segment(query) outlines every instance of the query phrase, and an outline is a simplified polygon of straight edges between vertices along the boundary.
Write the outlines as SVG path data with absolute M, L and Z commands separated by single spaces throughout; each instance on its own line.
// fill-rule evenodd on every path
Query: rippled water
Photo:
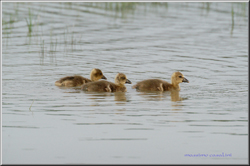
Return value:
M 237 164 L 248 164 L 248 7 L 242 3 L 92 3 L 9 3 L 3 2 L 2 49 L 2 164 L 9 164 Z M 60 88 L 55 86 L 54 82 L 62 77 L 77 74 L 88 77 L 92 68 L 100 68 L 109 81 L 113 82 L 115 75 L 119 72 L 124 72 L 132 83 L 126 85 L 127 93 L 88 93 L 75 88 Z M 180 92 L 149 93 L 138 92 L 131 88 L 135 83 L 144 79 L 159 78 L 170 82 L 171 73 L 180 70 L 191 83 L 182 83 Z M 28 25 L 32 19 L 32 32 L 29 33 Z

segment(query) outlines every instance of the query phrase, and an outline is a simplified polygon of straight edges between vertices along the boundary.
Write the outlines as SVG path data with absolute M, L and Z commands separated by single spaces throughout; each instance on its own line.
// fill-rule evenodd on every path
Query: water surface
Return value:
M 248 163 L 248 25 L 248 7 L 243 3 L 81 3 L 11 3 L 3 2 L 2 60 L 2 164 L 244 164 Z M 125 73 L 132 84 L 127 84 L 127 93 L 88 93 L 75 88 L 60 88 L 55 86 L 54 82 L 62 77 L 78 74 L 88 78 L 92 68 L 100 68 L 109 81 L 113 81 L 115 76 L 119 72 Z M 144 79 L 155 78 L 162 79 L 170 82 L 171 74 L 176 71 L 181 71 L 190 82 L 180 84 L 181 92 L 138 92 L 131 88 L 135 83 Z M 29 32 L 28 25 L 32 19 L 32 31 Z

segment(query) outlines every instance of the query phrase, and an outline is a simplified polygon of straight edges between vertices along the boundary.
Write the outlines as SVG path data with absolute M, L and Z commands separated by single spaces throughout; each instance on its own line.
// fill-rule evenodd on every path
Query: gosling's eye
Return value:
M 103 75 L 101 72 L 100 75 Z
M 179 76 L 179 78 L 182 78 L 182 76 Z
M 124 80 L 125 78 L 126 77 L 122 77 L 120 78 Z

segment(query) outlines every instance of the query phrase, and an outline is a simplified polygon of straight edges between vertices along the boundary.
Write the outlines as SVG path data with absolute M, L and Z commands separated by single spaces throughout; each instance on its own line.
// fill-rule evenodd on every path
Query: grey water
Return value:
M 107 3 L 95 2 L 90 3 L 84 2 L 2 2 L 2 145 L 2 164 L 9 164 L 248 164 L 248 158 L 248 22 L 248 8 L 247 3 L 217 2 L 206 3 L 202 2 L 155 3 L 111 2 Z M 119 72 L 124 73 L 133 84 L 126 84 L 127 92 L 115 93 L 88 93 L 75 88 L 62 88 L 55 86 L 54 82 L 65 76 L 80 75 L 88 78 L 92 68 L 100 68 L 108 80 L 113 82 L 115 75 Z M 181 90 L 177 92 L 139 92 L 131 88 L 135 83 L 144 79 L 155 78 L 171 81 L 171 74 L 176 71 L 181 71 L 190 83 L 180 83 Z

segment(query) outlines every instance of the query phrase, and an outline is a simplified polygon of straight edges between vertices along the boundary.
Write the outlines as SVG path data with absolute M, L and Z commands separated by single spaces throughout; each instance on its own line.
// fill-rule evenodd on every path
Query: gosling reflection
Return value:
M 179 96 L 179 91 L 171 91 L 171 98 L 172 104 L 171 102 L 172 109 L 170 110 L 175 111 L 181 111 L 182 109 L 182 102 L 178 102 L 183 100 L 184 99 Z
M 170 92 L 171 94 L 170 93 L 171 97 L 171 101 L 176 102 L 177 101 L 181 101 L 184 99 L 179 96 L 179 91 L 175 90 Z
M 145 98 L 150 101 L 160 101 L 166 98 L 167 98 L 167 97 L 169 93 L 170 92 L 155 91 L 141 91 L 140 90 L 139 95 Z
M 83 92 L 87 94 L 92 97 L 94 97 L 90 99 L 100 99 L 100 97 L 104 97 L 111 96 L 113 95 L 111 93 L 103 92 L 91 92 L 85 91 Z
M 84 93 L 88 94 L 90 99 L 93 99 L 97 101 L 103 100 L 104 102 L 110 99 L 106 97 L 109 97 L 114 96 L 114 101 L 127 101 L 126 95 L 125 94 L 127 93 L 123 92 L 116 92 L 112 93 L 106 92 L 92 92 L 84 91 Z
M 125 93 L 126 92 L 114 92 L 114 100 L 117 101 L 127 101 L 127 99 Z
M 64 90 L 63 94 L 64 93 L 81 93 L 81 91 L 80 87 L 59 87 L 57 88 Z
M 171 97 L 171 101 L 175 102 L 177 101 L 181 101 L 185 99 L 179 96 L 179 91 L 177 90 L 173 90 L 171 91 L 153 91 L 155 92 L 149 91 L 151 92 L 147 91 L 140 91 L 139 95 L 141 95 L 141 96 L 146 98 L 151 101 L 160 101 L 165 100 L 169 96 Z

